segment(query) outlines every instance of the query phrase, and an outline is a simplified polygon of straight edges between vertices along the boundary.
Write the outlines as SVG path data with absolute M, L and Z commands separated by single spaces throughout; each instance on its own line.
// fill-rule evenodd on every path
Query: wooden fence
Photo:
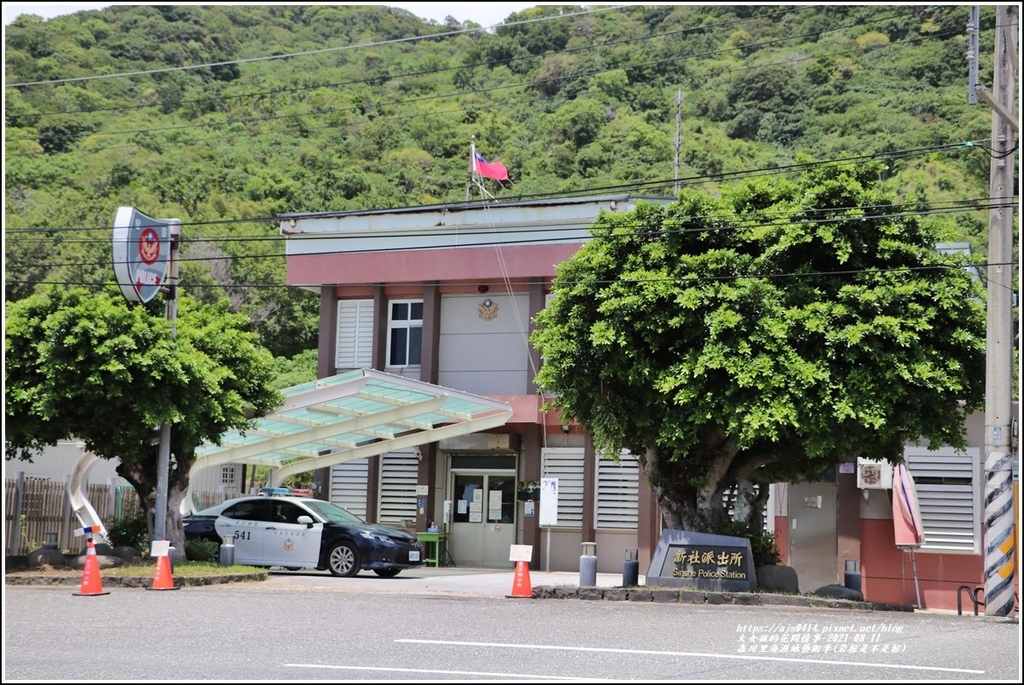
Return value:
M 45 478 L 28 477 L 21 479 L 5 479 L 4 529 L 4 550 L 6 556 L 21 556 L 48 543 L 55 544 L 58 549 L 73 552 L 83 551 L 86 546 L 85 537 L 74 536 L 74 531 L 83 527 L 72 510 L 67 490 L 67 483 Z M 89 484 L 85 495 L 107 528 L 119 521 L 134 519 L 141 515 L 142 504 L 133 487 L 125 485 Z M 193 492 L 193 500 L 198 510 L 210 506 L 240 494 L 225 492 Z

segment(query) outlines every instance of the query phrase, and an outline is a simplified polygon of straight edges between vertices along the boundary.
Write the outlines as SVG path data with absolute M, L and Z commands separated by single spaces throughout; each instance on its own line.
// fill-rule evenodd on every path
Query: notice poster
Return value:
M 557 524 L 558 492 L 558 478 L 546 478 L 541 480 L 540 507 L 540 511 L 539 522 L 540 526 L 553 526 Z
M 502 490 L 493 490 L 489 492 L 488 501 L 488 520 L 493 521 L 500 521 L 502 516 Z

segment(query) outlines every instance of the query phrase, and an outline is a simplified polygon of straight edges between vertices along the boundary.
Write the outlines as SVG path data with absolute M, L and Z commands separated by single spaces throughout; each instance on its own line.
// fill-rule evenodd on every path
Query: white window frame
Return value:
M 220 486 L 234 486 L 237 484 L 238 476 L 238 467 L 234 464 L 224 464 L 221 468 L 221 473 Z
M 413 331 L 418 330 L 419 346 L 416 350 L 416 358 L 420 356 L 422 349 L 422 333 L 423 321 L 422 316 L 423 300 L 392 300 L 388 304 L 387 367 L 392 368 L 420 367 L 420 360 L 410 364 L 410 355 L 415 346 L 412 342 Z M 396 331 L 405 331 L 405 351 L 404 360 L 393 361 L 393 338 Z M 395 305 L 408 305 L 409 318 L 404 319 L 395 319 Z M 412 318 L 412 311 L 416 304 L 420 306 L 420 318 Z

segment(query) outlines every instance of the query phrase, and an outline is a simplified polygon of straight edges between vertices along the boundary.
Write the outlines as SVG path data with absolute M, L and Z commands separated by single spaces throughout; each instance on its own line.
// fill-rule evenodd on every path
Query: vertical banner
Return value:
M 553 526 L 557 524 L 558 494 L 558 478 L 546 478 L 541 480 L 540 508 L 539 525 L 543 527 L 548 526 Z

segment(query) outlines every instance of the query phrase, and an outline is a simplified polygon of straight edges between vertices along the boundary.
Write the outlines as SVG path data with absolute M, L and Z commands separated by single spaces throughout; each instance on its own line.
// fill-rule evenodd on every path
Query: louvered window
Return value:
M 981 491 L 981 468 L 978 448 L 969 448 L 966 452 L 958 452 L 949 447 L 933 450 L 922 447 L 907 447 L 905 451 L 905 460 L 914 481 L 925 537 L 921 551 L 978 553 L 980 549 Z
M 636 530 L 638 523 L 638 491 L 640 470 L 636 458 L 627 451 L 623 451 L 618 460 L 602 458 L 597 461 L 597 495 L 596 528 L 601 529 L 613 529 Z
M 343 300 L 338 302 L 338 323 L 335 367 L 340 370 L 347 370 L 372 367 L 373 317 L 373 300 L 365 300 Z
M 416 519 L 417 509 L 416 487 L 418 476 L 418 461 L 414 452 L 393 452 L 382 455 L 380 462 L 380 496 L 377 521 L 401 526 L 407 519 Z
M 557 526 L 566 527 L 582 528 L 583 516 L 584 468 L 584 454 L 582 448 L 544 448 L 542 452 L 542 478 L 558 478 Z
M 348 510 L 366 521 L 367 508 L 368 460 L 364 459 L 337 464 L 331 467 L 331 482 L 330 501 Z

